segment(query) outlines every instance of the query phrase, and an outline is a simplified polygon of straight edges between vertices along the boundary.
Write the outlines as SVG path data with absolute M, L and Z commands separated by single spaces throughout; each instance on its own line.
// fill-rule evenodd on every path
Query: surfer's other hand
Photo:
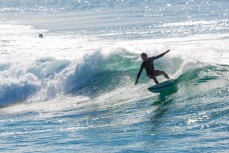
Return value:
M 170 51 L 170 49 L 165 52 L 166 53 L 170 52 Z
M 137 85 L 138 81 L 137 79 L 135 82 L 135 85 Z

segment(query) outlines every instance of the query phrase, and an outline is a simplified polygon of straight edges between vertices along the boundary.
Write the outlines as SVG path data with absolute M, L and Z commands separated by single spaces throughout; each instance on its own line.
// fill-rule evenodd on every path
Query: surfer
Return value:
M 146 71 L 147 75 L 151 80 L 152 78 L 157 85 L 159 83 L 156 78 L 156 77 L 160 75 L 164 75 L 165 78 L 169 79 L 168 73 L 167 75 L 164 71 L 159 70 L 155 70 L 154 67 L 154 62 L 153 64 L 154 60 L 155 60 L 163 56 L 171 50 L 167 50 L 167 51 L 157 56 L 149 57 L 149 59 L 146 53 L 144 53 L 140 54 L 143 61 L 141 65 L 141 67 L 138 73 L 137 78 L 135 84 L 136 85 L 143 69 L 143 67 Z
M 39 38 L 43 38 L 43 34 L 39 34 Z

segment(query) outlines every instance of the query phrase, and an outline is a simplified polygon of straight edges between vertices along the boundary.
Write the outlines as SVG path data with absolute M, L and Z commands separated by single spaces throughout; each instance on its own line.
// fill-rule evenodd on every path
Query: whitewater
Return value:
M 154 1 L 128 0 L 78 0 L 45 0 L 33 1 L 1 0 L 0 5 L 0 152 L 105 152 L 126 153 L 139 152 L 143 153 L 162 152 L 229 152 L 229 47 L 229 1 L 223 0 L 189 0 L 185 1 L 171 0 Z M 144 52 L 151 56 L 155 56 L 169 49 L 172 51 L 155 61 L 155 68 L 166 71 L 172 79 L 176 79 L 175 83 L 167 90 L 157 94 L 148 92 L 147 88 L 153 85 L 153 81 L 148 79 L 144 71 L 140 77 L 138 85 L 134 85 L 141 63 L 140 53 Z M 158 77 L 159 82 L 165 81 L 165 77 Z M 39 38 L 39 34 L 43 34 L 44 38 Z

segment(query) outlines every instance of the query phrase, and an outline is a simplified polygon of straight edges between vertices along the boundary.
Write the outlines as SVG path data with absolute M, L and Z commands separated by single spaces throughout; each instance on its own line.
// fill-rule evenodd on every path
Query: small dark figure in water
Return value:
M 160 75 L 164 75 L 165 78 L 169 79 L 169 78 L 168 74 L 163 71 L 159 70 L 155 70 L 154 67 L 154 62 L 153 64 L 154 60 L 155 60 L 161 57 L 170 51 L 171 50 L 167 50 L 167 51 L 159 55 L 154 57 L 150 57 L 148 58 L 146 53 L 142 53 L 141 56 L 141 57 L 143 61 L 141 65 L 141 67 L 138 73 L 137 78 L 135 84 L 136 85 L 143 69 L 143 67 L 146 71 L 147 75 L 151 80 L 152 78 L 157 85 L 159 83 L 156 78 L 156 77 Z
M 39 34 L 39 38 L 43 38 L 43 34 Z

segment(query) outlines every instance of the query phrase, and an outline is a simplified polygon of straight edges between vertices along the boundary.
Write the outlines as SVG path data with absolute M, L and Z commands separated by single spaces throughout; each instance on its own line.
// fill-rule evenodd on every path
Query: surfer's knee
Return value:
M 160 71 L 160 74 L 163 75 L 167 75 L 165 71 Z
M 163 71 L 159 70 L 155 70 L 154 72 L 155 76 L 165 75 L 164 74 L 166 73 Z
M 163 74 L 165 78 L 168 79 L 169 79 L 169 78 L 168 74 L 164 71 L 160 71 L 160 73 L 162 76 Z

